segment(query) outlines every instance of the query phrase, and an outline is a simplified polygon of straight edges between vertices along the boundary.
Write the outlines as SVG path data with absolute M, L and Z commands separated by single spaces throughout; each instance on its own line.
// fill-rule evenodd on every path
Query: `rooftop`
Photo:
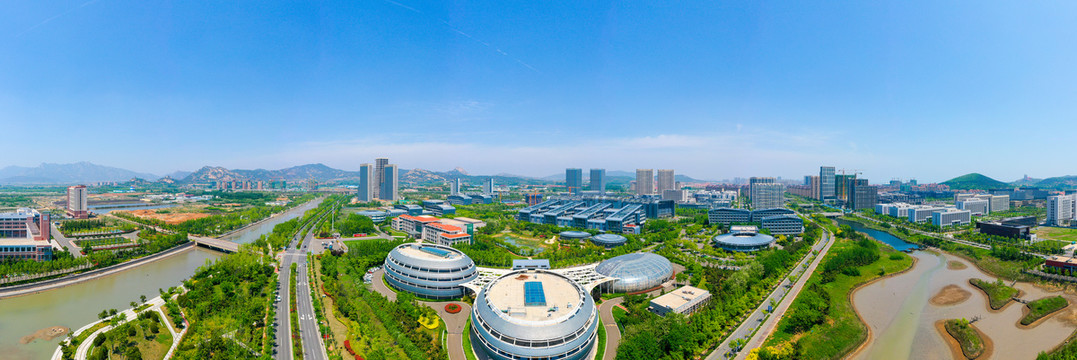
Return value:
M 439 220 L 435 217 L 427 215 L 414 216 L 405 214 L 406 215 L 401 215 L 401 218 L 408 220 L 427 223 L 425 222 L 434 222 Z
M 557 319 L 574 313 L 583 303 L 583 299 L 577 286 L 567 279 L 552 273 L 538 271 L 515 272 L 496 281 L 487 287 L 485 291 L 485 296 L 493 307 L 512 319 L 528 322 L 541 322 Z M 531 301 L 537 299 L 536 291 L 541 292 L 545 305 L 527 306 L 526 286 L 532 287 Z M 522 324 L 537 326 L 542 324 Z
M 446 247 L 438 247 L 430 245 L 416 244 L 409 244 L 399 248 L 399 252 L 406 256 L 419 259 L 430 260 L 454 260 L 459 258 L 463 255 L 457 250 Z
M 457 226 L 442 223 L 434 222 L 425 225 L 425 226 L 433 228 L 442 230 L 448 232 L 460 232 L 464 230 Z
M 653 303 L 670 309 L 676 309 L 696 299 L 697 298 L 709 295 L 709 291 L 690 286 L 685 286 L 650 301 Z

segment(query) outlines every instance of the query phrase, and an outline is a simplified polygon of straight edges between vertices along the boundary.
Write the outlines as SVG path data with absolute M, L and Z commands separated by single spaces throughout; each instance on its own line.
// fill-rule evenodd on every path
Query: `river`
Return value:
M 131 301 L 138 301 L 141 294 L 151 298 L 159 295 L 158 289 L 179 285 L 181 281 L 193 275 L 197 268 L 220 257 L 220 253 L 196 247 L 191 250 L 146 264 L 126 271 L 65 287 L 40 293 L 0 300 L 0 359 L 22 360 L 50 358 L 61 338 L 50 341 L 37 340 L 28 344 L 20 344 L 19 339 L 38 330 L 54 326 L 64 326 L 75 330 L 98 319 L 97 314 L 105 309 L 127 309 Z M 305 211 L 315 207 L 321 200 L 316 199 L 230 236 L 229 240 L 246 243 L 271 230 L 277 224 L 301 216 Z
M 1018 328 L 1017 323 L 1023 315 L 1024 305 L 1012 302 L 999 312 L 989 311 L 986 295 L 968 283 L 969 278 L 978 278 L 991 281 L 997 279 L 979 270 L 969 262 L 956 256 L 928 251 L 913 251 L 911 255 L 918 259 L 913 268 L 905 273 L 882 279 L 857 290 L 853 295 L 853 304 L 871 330 L 871 336 L 859 352 L 855 354 L 854 359 L 952 359 L 952 353 L 943 336 L 935 329 L 935 323 L 940 320 L 959 318 L 971 319 L 981 317 L 975 324 L 995 345 L 991 359 L 1034 359 L 1040 351 L 1048 351 L 1062 342 L 1077 329 L 1077 313 L 1072 308 L 1061 311 L 1031 329 Z M 945 287 L 951 284 L 971 293 L 971 298 L 953 305 L 936 305 L 928 301 Z M 853 227 L 897 248 L 915 246 L 884 232 L 868 229 L 849 223 Z M 1027 283 L 1018 283 L 1014 286 L 1024 292 L 1021 298 L 1031 300 L 1062 294 L 1044 290 Z M 966 265 L 963 269 L 951 269 L 947 265 L 951 260 Z M 1077 296 L 1065 295 L 1071 304 L 1077 302 Z

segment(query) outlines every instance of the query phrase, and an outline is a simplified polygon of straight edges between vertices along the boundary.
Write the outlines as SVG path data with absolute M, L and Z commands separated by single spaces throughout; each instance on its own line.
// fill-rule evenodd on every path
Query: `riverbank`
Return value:
M 194 242 L 190 241 L 167 250 L 166 250 L 140 258 L 103 268 L 67 276 L 61 278 L 46 280 L 39 282 L 3 288 L 0 288 L 0 299 L 8 298 L 38 293 L 80 283 L 121 272 L 189 250 L 194 247 Z
M 1077 324 L 1064 318 L 1068 315 L 1076 315 L 1072 309 L 1064 309 L 1047 316 L 1064 320 L 1056 321 L 1041 321 L 1033 328 L 1019 328 L 1018 323 L 1027 313 L 1024 307 L 1006 306 L 997 311 L 991 311 L 987 295 L 969 283 L 968 279 L 979 278 L 992 283 L 995 279 L 973 265 L 958 270 L 948 265 L 953 261 L 965 262 L 951 254 L 918 251 L 912 255 L 918 259 L 916 266 L 907 272 L 890 278 L 885 282 L 867 284 L 855 292 L 853 302 L 861 319 L 872 331 L 872 337 L 865 342 L 861 350 L 851 355 L 851 359 L 872 359 L 882 357 L 896 359 L 948 359 L 940 355 L 953 352 L 953 345 L 947 342 L 948 335 L 931 330 L 937 321 L 951 319 L 976 319 L 976 326 L 984 338 L 994 342 L 993 354 L 982 354 L 978 358 L 1018 359 L 1035 358 L 1038 353 L 1057 347 L 1077 329 Z M 1021 298 L 1034 299 L 1058 295 L 1071 299 L 1075 295 L 1049 291 L 1028 283 L 1017 282 L 1014 287 L 1025 294 Z M 972 301 L 966 300 L 946 304 L 933 301 L 946 287 L 954 291 L 970 292 Z

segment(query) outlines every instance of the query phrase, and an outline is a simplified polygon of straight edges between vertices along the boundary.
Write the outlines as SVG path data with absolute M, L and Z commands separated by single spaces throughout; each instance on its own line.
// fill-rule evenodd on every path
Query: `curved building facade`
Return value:
M 394 248 L 388 255 L 385 262 L 385 278 L 388 284 L 398 290 L 412 293 L 423 298 L 436 299 L 448 299 L 462 297 L 467 290 L 460 285 L 474 279 L 478 276 L 477 270 L 473 260 L 458 250 L 445 246 L 430 244 L 408 243 Z
M 734 226 L 730 233 L 714 236 L 714 245 L 727 251 L 748 252 L 756 251 L 768 248 L 776 241 L 772 236 L 758 233 L 754 227 L 743 227 L 741 230 Z
M 615 257 L 601 262 L 594 271 L 606 276 L 618 278 L 619 279 L 609 284 L 601 285 L 604 292 L 619 293 L 631 293 L 656 288 L 673 276 L 673 268 L 671 262 L 663 256 L 651 253 L 633 253 Z
M 623 236 L 615 234 L 607 233 L 599 234 L 591 237 L 591 240 L 594 244 L 608 248 L 611 248 L 623 245 L 627 242 L 627 238 Z
M 562 275 L 543 270 L 514 271 L 495 279 L 480 290 L 476 297 L 471 316 L 475 347 L 483 349 L 493 360 L 524 360 L 541 359 L 578 360 L 586 358 L 596 340 L 598 321 L 598 313 L 593 300 L 582 286 Z
M 585 239 L 591 237 L 591 234 L 586 232 L 580 231 L 563 231 L 559 233 L 560 238 L 566 240 L 580 240 Z

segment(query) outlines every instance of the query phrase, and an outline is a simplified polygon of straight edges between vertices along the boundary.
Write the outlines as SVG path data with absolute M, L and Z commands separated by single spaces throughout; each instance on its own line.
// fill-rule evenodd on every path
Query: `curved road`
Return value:
M 617 298 L 606 301 L 599 306 L 599 310 L 602 322 L 606 330 L 607 341 L 604 356 L 602 360 L 614 360 L 616 357 L 616 352 L 621 338 L 621 334 L 618 326 L 612 313 L 612 309 L 623 302 L 624 297 L 617 297 Z

